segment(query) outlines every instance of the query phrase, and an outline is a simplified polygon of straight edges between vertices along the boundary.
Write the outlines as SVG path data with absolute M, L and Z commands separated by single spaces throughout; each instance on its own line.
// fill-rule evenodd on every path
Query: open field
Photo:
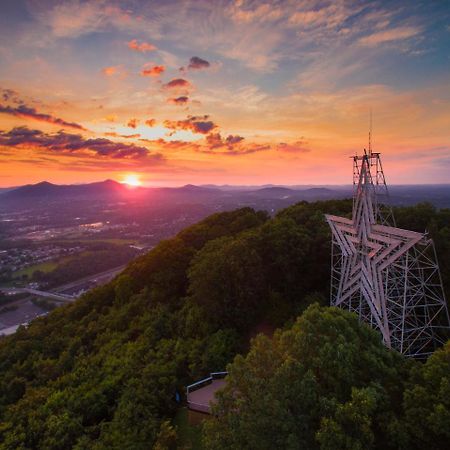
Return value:
M 26 267 L 14 273 L 15 278 L 20 278 L 24 275 L 27 275 L 29 279 L 32 275 L 36 270 L 39 270 L 45 273 L 51 272 L 53 270 L 62 262 L 52 261 L 47 261 L 45 262 Z
M 80 235 L 75 233 L 73 234 L 69 234 L 63 238 L 59 238 L 55 239 L 51 242 L 56 243 L 67 243 L 69 242 L 85 244 L 102 243 L 107 243 L 119 245 L 128 245 L 136 243 L 136 239 L 112 238 L 105 238 L 94 236 L 91 238 L 86 238 L 86 235 Z

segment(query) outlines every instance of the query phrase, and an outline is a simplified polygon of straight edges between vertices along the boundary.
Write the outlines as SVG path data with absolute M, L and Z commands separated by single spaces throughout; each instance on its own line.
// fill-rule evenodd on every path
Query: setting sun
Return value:
M 137 175 L 133 174 L 129 174 L 125 176 L 123 180 L 123 183 L 133 187 L 137 187 L 142 185 L 142 184 Z

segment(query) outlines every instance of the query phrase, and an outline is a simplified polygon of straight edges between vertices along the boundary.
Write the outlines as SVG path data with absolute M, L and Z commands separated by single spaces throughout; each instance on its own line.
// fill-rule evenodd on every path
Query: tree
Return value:
M 442 349 L 438 350 L 422 365 L 417 366 L 412 369 L 412 375 L 404 394 L 404 401 L 405 427 L 409 439 L 407 447 L 411 449 L 424 449 L 435 450 L 447 448 L 450 438 L 450 340 Z
M 168 422 L 178 407 L 174 394 L 211 370 L 221 370 L 239 352 L 246 352 L 253 325 L 283 326 L 273 340 L 257 337 L 248 356 L 238 356 L 230 369 L 230 385 L 240 389 L 225 391 L 218 406 L 221 415 L 204 436 L 210 448 L 359 448 L 446 448 L 448 426 L 448 350 L 437 353 L 424 365 L 405 360 L 382 346 L 378 334 L 345 312 L 331 308 L 311 308 L 295 323 L 296 316 L 314 301 L 328 302 L 330 233 L 322 214 L 350 215 L 351 200 L 308 203 L 302 202 L 281 211 L 270 221 L 266 214 L 247 208 L 213 215 L 156 246 L 153 250 L 130 263 L 123 273 L 107 284 L 89 291 L 75 302 L 60 307 L 0 341 L 0 449 L 71 448 L 78 450 L 145 449 L 170 440 L 173 434 Z M 417 227 L 425 225 L 433 233 L 444 280 L 450 281 L 449 210 L 436 210 L 419 207 Z M 415 207 L 403 209 L 399 219 L 414 217 Z M 87 270 L 79 261 L 71 267 L 76 271 Z
M 189 271 L 189 292 L 191 300 L 203 307 L 206 313 L 205 319 L 215 324 L 217 328 L 237 328 L 241 330 L 254 322 L 264 302 L 265 282 L 263 274 L 263 263 L 252 242 L 253 235 L 244 235 L 236 238 L 225 237 L 211 241 L 195 256 Z
M 165 421 L 161 424 L 160 428 L 155 445 L 153 446 L 153 450 L 176 450 L 178 447 L 178 440 L 177 433 L 174 427 L 170 423 L 169 421 Z
M 390 434 L 391 424 L 398 421 L 403 376 L 407 373 L 404 359 L 398 354 L 385 348 L 376 332 L 367 326 L 359 324 L 356 316 L 336 308 L 322 308 L 314 304 L 300 317 L 291 329 L 276 334 L 272 340 L 262 336 L 256 337 L 246 358 L 238 356 L 230 366 L 226 387 L 220 395 L 215 411 L 217 418 L 205 424 L 204 442 L 207 449 L 272 449 L 331 448 L 331 442 L 335 441 L 335 449 L 366 448 L 395 448 L 396 438 Z
M 124 305 L 126 303 L 127 303 L 133 293 L 133 280 L 130 276 L 126 274 L 122 274 L 117 278 L 114 289 L 115 289 L 115 303 Z
M 323 417 L 315 439 L 319 442 L 321 450 L 334 450 L 338 449 L 347 450 L 361 450 L 372 448 L 375 440 L 372 418 L 381 399 L 380 393 L 373 387 L 359 389 L 353 388 L 350 400 L 342 404 L 337 404 L 334 413 L 332 417 Z

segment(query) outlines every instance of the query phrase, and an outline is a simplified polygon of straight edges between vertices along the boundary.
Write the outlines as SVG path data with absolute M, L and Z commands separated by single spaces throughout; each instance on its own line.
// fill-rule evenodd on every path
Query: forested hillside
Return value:
M 125 271 L 108 285 L 92 290 L 75 303 L 60 308 L 0 342 L 0 449 L 26 449 L 77 450 L 177 448 L 176 438 L 169 422 L 177 410 L 175 391 L 184 392 L 184 386 L 211 371 L 222 370 L 240 353 L 230 368 L 230 385 L 218 405 L 219 418 L 206 425 L 204 440 L 206 448 L 283 449 L 443 448 L 450 437 L 450 349 L 438 352 L 424 365 L 404 358 L 384 348 L 376 332 L 361 324 L 350 314 L 322 306 L 328 303 L 330 235 L 323 214 L 351 215 L 351 201 L 330 201 L 311 203 L 302 202 L 279 212 L 274 219 L 248 208 L 216 214 L 188 228 L 130 264 Z M 397 226 L 422 231 L 427 228 L 435 239 L 447 293 L 450 285 L 450 210 L 438 211 L 425 204 L 396 210 Z M 250 347 L 249 339 L 261 324 L 281 328 L 272 340 L 259 336 Z

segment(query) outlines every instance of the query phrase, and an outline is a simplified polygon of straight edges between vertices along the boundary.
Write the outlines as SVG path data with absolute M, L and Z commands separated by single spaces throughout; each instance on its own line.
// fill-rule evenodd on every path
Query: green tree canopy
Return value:
M 394 431 L 399 426 L 402 392 L 402 379 L 406 377 L 408 364 L 399 354 L 384 347 L 377 333 L 366 325 L 359 324 L 356 316 L 336 308 L 322 308 L 314 304 L 296 321 L 292 328 L 276 334 L 272 340 L 263 336 L 256 337 L 247 357 L 238 356 L 230 367 L 226 389 L 221 393 L 216 410 L 217 417 L 205 425 L 205 446 L 209 449 L 296 449 L 313 448 L 332 449 L 395 448 L 398 438 Z
M 247 354 L 249 337 L 261 326 L 293 328 L 276 334 L 274 341 L 259 336 L 247 357 L 238 357 L 231 369 L 231 386 L 240 386 L 241 391 L 226 391 L 219 406 L 223 414 L 207 433 L 210 448 L 300 448 L 397 448 L 402 449 L 444 448 L 448 440 L 448 348 L 435 354 L 425 365 L 407 361 L 382 346 L 378 335 L 366 326 L 360 326 L 354 317 L 336 309 L 312 307 L 295 323 L 296 317 L 318 298 L 324 305 L 328 297 L 330 233 L 322 214 L 350 215 L 351 200 L 309 203 L 303 202 L 285 209 L 272 218 L 248 208 L 213 215 L 156 246 L 152 251 L 136 259 L 113 282 L 92 290 L 72 304 L 60 307 L 0 341 L 0 450 L 35 449 L 76 450 L 125 449 L 136 450 L 175 445 L 176 435 L 169 422 L 179 405 L 175 402 L 175 392 L 183 393 L 185 386 L 213 371 L 222 370 L 238 353 Z M 417 215 L 416 227 L 426 227 L 435 240 L 447 295 L 450 279 L 450 210 L 437 210 L 426 205 L 397 209 L 398 222 L 404 226 Z

